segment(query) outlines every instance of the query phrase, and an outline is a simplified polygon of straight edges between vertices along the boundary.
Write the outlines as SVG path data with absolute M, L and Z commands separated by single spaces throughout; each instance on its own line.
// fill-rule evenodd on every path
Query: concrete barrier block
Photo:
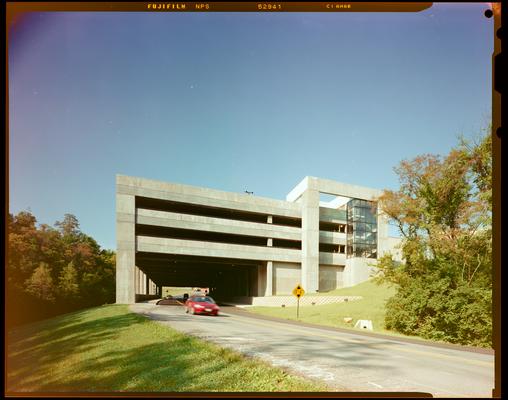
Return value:
M 357 328 L 363 329 L 367 329 L 372 331 L 373 329 L 372 321 L 370 320 L 358 320 L 355 325 L 354 327 Z

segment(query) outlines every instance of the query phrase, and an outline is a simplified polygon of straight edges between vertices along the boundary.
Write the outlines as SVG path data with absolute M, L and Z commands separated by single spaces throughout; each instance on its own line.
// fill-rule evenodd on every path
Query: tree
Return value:
M 408 334 L 415 334 L 430 338 L 466 344 L 489 345 L 491 341 L 489 326 L 491 326 L 491 290 L 492 284 L 491 269 L 492 243 L 491 220 L 491 175 L 492 171 L 491 138 L 489 133 L 473 142 L 461 138 L 458 146 L 444 157 L 429 154 L 402 161 L 395 170 L 399 176 L 400 186 L 398 191 L 385 190 L 378 200 L 384 212 L 394 221 L 402 236 L 402 251 L 405 262 L 401 264 L 395 263 L 389 255 L 380 258 L 378 280 L 387 281 L 397 286 L 398 292 L 387 304 L 386 327 Z
M 8 229 L 8 249 L 9 261 L 7 264 L 7 280 L 12 285 L 22 288 L 25 282 L 31 275 L 40 262 L 38 257 L 39 251 L 37 237 L 36 219 L 29 211 L 22 211 L 15 216 L 10 215 Z
M 76 270 L 72 261 L 66 265 L 62 270 L 59 277 L 59 290 L 62 296 L 72 299 L 77 295 L 79 291 L 79 287 L 77 281 L 77 274 Z
M 59 229 L 63 236 L 76 236 L 80 232 L 78 219 L 73 214 L 65 213 L 63 221 L 57 221 L 55 224 Z
M 39 267 L 35 269 L 31 277 L 27 280 L 26 285 L 26 291 L 35 297 L 46 301 L 51 302 L 55 300 L 54 290 L 50 267 L 45 263 L 40 263 Z
M 8 214 L 8 257 L 6 265 L 6 321 L 11 326 L 52 316 L 82 308 L 114 302 L 115 292 L 115 252 L 103 250 L 92 237 L 80 232 L 78 219 L 71 214 L 66 214 L 62 222 L 55 223 L 56 229 L 45 224 L 38 226 L 36 218 L 28 211 L 23 211 L 15 215 Z

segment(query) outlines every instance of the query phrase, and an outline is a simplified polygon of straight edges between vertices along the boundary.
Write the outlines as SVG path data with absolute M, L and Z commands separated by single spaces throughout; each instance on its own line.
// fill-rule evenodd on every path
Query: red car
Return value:
M 212 315 L 217 316 L 219 312 L 219 307 L 211 297 L 207 296 L 191 296 L 185 303 L 186 313 L 197 314 L 208 314 Z

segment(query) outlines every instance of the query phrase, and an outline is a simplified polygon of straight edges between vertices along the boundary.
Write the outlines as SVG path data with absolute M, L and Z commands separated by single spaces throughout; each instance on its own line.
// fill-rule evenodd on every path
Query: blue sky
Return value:
M 485 3 L 440 4 L 420 13 L 105 13 L 32 13 L 18 23 L 9 36 L 9 101 L 10 213 L 30 209 L 41 223 L 52 224 L 68 212 L 77 215 L 83 231 L 96 239 L 105 248 L 115 249 L 115 173 L 239 192 L 253 191 L 255 195 L 282 199 L 306 174 L 369 187 L 397 189 L 398 181 L 393 169 L 401 160 L 425 153 L 446 154 L 457 142 L 458 135 L 474 136 L 491 116 L 491 57 L 493 49 L 493 21 L 484 17 Z

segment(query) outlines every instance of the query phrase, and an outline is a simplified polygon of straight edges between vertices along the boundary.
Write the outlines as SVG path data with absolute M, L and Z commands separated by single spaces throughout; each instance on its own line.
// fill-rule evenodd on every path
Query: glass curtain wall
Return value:
M 376 203 L 369 201 L 357 199 L 352 199 L 347 204 L 347 248 L 346 252 L 348 258 L 354 257 L 377 258 L 377 226 Z

